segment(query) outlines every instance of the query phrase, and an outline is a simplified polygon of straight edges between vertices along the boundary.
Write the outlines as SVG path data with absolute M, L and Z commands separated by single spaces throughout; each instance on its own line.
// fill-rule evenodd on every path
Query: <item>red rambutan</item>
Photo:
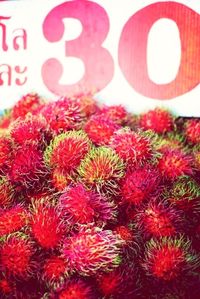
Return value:
M 45 178 L 48 172 L 43 160 L 43 152 L 38 149 L 36 144 L 25 144 L 15 150 L 13 162 L 11 168 L 10 174 L 9 174 L 11 182 L 15 185 L 16 189 L 20 190 L 24 189 L 28 191 L 35 189 L 40 189 L 45 182 Z
M 57 136 L 52 140 L 50 145 L 46 149 L 44 156 L 45 161 L 49 166 L 53 168 L 57 168 L 65 175 L 69 175 L 75 171 L 79 166 L 81 161 L 89 151 L 91 147 L 91 143 L 89 139 L 86 134 L 82 131 L 72 131 L 64 133 Z
M 173 236 L 178 233 L 180 232 L 181 217 L 177 211 L 171 207 L 167 206 L 167 204 L 163 202 L 158 202 L 158 203 L 154 200 L 155 201 L 151 201 L 145 206 L 140 210 L 138 212 L 136 215 L 136 224 L 139 229 L 142 230 L 143 234 L 144 235 L 148 237 L 164 237 Z
M 119 105 L 114 105 L 112 106 L 103 106 L 103 107 L 100 112 L 100 113 L 102 116 L 110 119 L 116 123 L 122 125 L 126 122 L 128 116 L 127 113 L 126 109 L 123 106 Z
M 40 201 L 33 204 L 33 208 L 31 222 L 31 228 L 32 234 L 35 239 L 39 244 L 39 245 L 45 249 L 53 249 L 57 247 L 60 243 L 61 242 L 66 231 L 66 227 L 64 225 L 60 214 L 57 208 L 52 205 L 47 203 L 45 199 L 43 203 L 41 199 Z
M 103 192 L 111 195 L 116 194 L 118 187 L 119 180 L 124 176 L 124 170 L 125 166 L 123 162 L 115 152 L 111 149 L 107 147 L 98 147 L 100 148 L 95 148 L 90 151 L 80 165 L 78 172 L 83 182 L 87 185 Z
M 141 115 L 139 119 L 139 124 L 142 129 L 147 130 L 151 130 L 159 134 L 162 134 L 171 131 L 174 127 L 174 122 L 173 117 L 170 112 L 161 108 L 156 108 L 153 110 L 151 110 Z
M 8 170 L 12 162 L 12 152 L 13 148 L 11 139 L 9 137 L 1 136 L 0 137 L 0 172 L 2 173 L 6 173 Z
M 99 271 L 107 271 L 111 270 L 116 267 L 120 264 L 120 246 L 122 242 L 112 231 L 108 230 L 102 230 L 96 227 L 89 228 L 83 228 L 77 233 L 66 239 L 63 246 L 63 253 L 68 263 L 70 269 L 78 273 L 86 276 L 95 274 Z
M 32 271 L 35 265 L 32 259 L 33 253 L 34 255 L 34 250 L 33 245 L 30 239 L 26 236 L 25 235 L 19 236 L 15 235 L 17 236 L 10 236 L 2 245 L 0 249 L 0 259 L 3 270 L 10 275 L 18 277 L 25 279 L 32 275 Z
M 138 165 L 142 163 L 152 159 L 153 158 L 155 153 L 153 147 L 152 139 L 144 135 L 144 133 L 138 132 L 134 132 L 130 130 L 127 128 L 119 130 L 115 133 L 111 139 L 110 145 L 116 152 L 119 156 L 121 158 L 125 161 L 130 165 Z
M 21 205 L 17 205 L 11 208 L 12 209 L 4 210 L 0 211 L 0 237 L 7 235 L 11 233 L 19 230 L 28 224 L 29 219 L 27 210 L 22 206 Z
M 72 280 L 68 280 L 66 283 L 58 293 L 57 297 L 55 298 L 62 299 L 97 299 L 99 298 L 94 290 L 92 286 L 83 280 L 79 279 L 70 279 Z
M 91 95 L 83 95 L 85 94 L 81 95 L 76 99 L 80 106 L 81 111 L 87 118 L 96 113 L 99 111 L 99 107 L 97 106 L 97 102 L 95 101 Z
M 11 205 L 14 199 L 14 188 L 6 176 L 1 176 L 0 179 L 0 209 L 1 207 L 3 208 L 7 207 Z
M 0 116 L 0 129 L 8 129 L 9 126 L 12 120 L 11 116 L 11 112 L 8 110 L 9 111 L 4 111 L 3 115 Z
M 34 113 L 38 108 L 44 104 L 44 102 L 41 98 L 37 93 L 28 93 L 28 94 L 22 97 L 15 105 L 12 110 L 12 115 L 13 119 L 17 119 L 19 117 L 23 118 L 24 117 L 25 117 L 27 113 Z
M 187 154 L 182 150 L 176 149 L 172 149 L 168 148 L 163 151 L 162 150 L 162 155 L 158 163 L 158 168 L 164 178 L 171 180 L 173 180 L 183 175 L 189 175 L 193 173 L 192 164 L 193 161 L 191 156 Z
M 120 128 L 119 125 L 118 125 L 110 119 L 105 117 L 106 116 L 99 115 L 91 117 L 86 123 L 84 127 L 84 129 L 87 134 L 92 141 L 95 145 L 108 145 L 112 136 L 113 136 L 114 132 L 118 130 Z
M 116 208 L 113 202 L 109 201 L 103 196 L 99 194 L 92 191 L 86 189 L 83 185 L 79 183 L 76 186 L 70 187 L 61 195 L 59 202 L 62 211 L 65 216 L 66 221 L 70 225 L 83 224 L 94 223 L 104 225 L 110 220 L 114 219 L 116 215 Z
M 184 274 L 188 274 L 192 272 L 198 264 L 198 258 L 196 254 L 192 251 L 191 247 L 191 243 L 188 239 L 184 239 L 182 236 L 178 238 L 164 238 L 157 240 L 152 239 L 147 243 L 146 247 L 145 256 L 145 260 L 143 266 L 146 271 L 148 275 L 152 276 L 155 278 L 160 279 L 166 281 L 171 281 L 180 277 L 182 278 Z
M 68 175 L 64 174 L 59 168 L 56 168 L 52 170 L 51 175 L 51 182 L 54 188 L 59 191 L 63 191 L 66 187 L 67 186 L 72 182 L 72 178 Z
M 55 101 L 57 102 L 51 102 L 44 106 L 44 107 L 41 111 L 41 113 L 45 118 L 50 127 L 53 131 L 55 134 L 59 134 L 69 130 L 75 129 L 79 128 L 82 121 L 83 121 L 84 117 L 81 112 L 80 106 L 78 102 L 79 101 L 69 99 L 67 98 L 60 98 L 62 99 Z
M 185 135 L 188 141 L 189 142 L 193 144 L 200 144 L 200 120 L 198 119 L 190 119 L 192 120 L 188 120 L 185 124 Z
M 145 167 L 136 168 L 136 169 L 132 171 L 127 173 L 124 178 L 121 182 L 121 191 L 122 201 L 126 202 L 130 204 L 133 204 L 137 206 L 141 204 L 152 196 L 153 192 L 157 190 L 159 186 L 160 182 L 159 172 L 154 168 L 149 166 L 145 166 Z

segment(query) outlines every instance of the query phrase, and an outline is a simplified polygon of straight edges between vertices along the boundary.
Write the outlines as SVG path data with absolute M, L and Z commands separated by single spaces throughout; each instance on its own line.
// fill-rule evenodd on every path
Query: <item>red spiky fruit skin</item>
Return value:
M 12 152 L 13 148 L 11 139 L 7 137 L 2 137 L 4 136 L 0 137 L 0 173 L 1 175 L 7 172 L 12 162 Z
M 20 119 L 20 118 L 16 121 L 10 126 L 10 134 L 14 141 L 19 145 L 23 145 L 25 143 L 23 142 L 30 143 L 35 143 L 42 146 L 43 145 L 48 144 L 52 136 L 52 135 L 49 129 L 48 130 L 48 125 L 45 119 L 41 117 L 35 116 L 34 116 L 30 114 L 24 119 Z
M 40 113 L 43 115 L 53 132 L 57 135 L 63 132 L 74 129 L 78 129 L 80 127 L 82 120 L 83 122 L 84 117 L 81 112 L 81 109 L 79 104 L 76 100 L 72 100 L 68 98 L 61 98 L 55 102 L 51 102 L 44 106 Z
M 94 223 L 104 225 L 110 220 L 114 220 L 115 216 L 116 209 L 114 203 L 110 201 L 106 198 L 99 194 L 90 190 L 87 190 L 83 185 L 79 183 L 79 184 L 70 187 L 64 191 L 59 200 L 59 204 L 67 222 L 69 225 L 82 224 Z
M 57 247 L 58 247 L 61 242 L 66 231 L 66 229 L 64 225 L 63 224 L 61 216 L 57 208 L 53 206 L 49 205 L 45 202 L 43 204 L 42 200 L 41 202 L 37 202 L 33 207 L 33 212 L 31 222 L 31 228 L 32 234 L 35 239 L 42 248 L 47 249 L 53 249 Z
M 185 124 L 185 135 L 189 143 L 196 144 L 200 144 L 200 123 L 199 119 L 190 119 L 192 120 L 188 120 Z
M 192 164 L 193 160 L 191 156 L 187 154 L 185 154 L 182 150 L 166 148 L 162 153 L 162 155 L 158 163 L 158 169 L 165 179 L 172 180 L 172 181 L 183 175 L 189 175 L 193 173 Z
M 17 231 L 24 227 L 28 224 L 29 217 L 28 213 L 26 209 L 20 205 L 17 205 L 11 208 L 12 209 L 4 210 L 0 211 L 0 237 L 10 234 L 13 232 Z
M 63 257 L 56 255 L 52 255 L 45 260 L 44 263 L 42 271 L 42 278 L 49 286 L 54 288 L 60 284 L 62 284 L 64 280 L 66 275 L 68 274 L 67 270 L 67 265 L 66 261 Z
M 128 162 L 129 165 L 139 165 L 153 158 L 154 153 L 151 140 L 149 138 L 138 132 L 134 132 L 127 129 L 123 129 L 116 132 L 111 139 L 110 145 L 116 152 L 124 161 Z
M 107 230 L 103 230 L 93 227 L 91 229 L 83 228 L 76 234 L 65 240 L 63 247 L 63 254 L 65 257 L 71 270 L 83 275 L 88 276 L 92 275 L 100 271 L 107 271 L 111 270 L 119 265 L 120 261 L 119 257 L 120 251 L 120 246 L 122 243 L 112 231 Z
M 51 175 L 51 182 L 54 188 L 59 191 L 63 191 L 72 181 L 72 177 L 69 175 L 64 174 L 63 171 L 58 168 L 56 168 L 52 170 Z
M 74 173 L 77 169 L 81 161 L 86 155 L 91 148 L 91 144 L 86 134 L 81 131 L 72 131 L 70 132 L 64 133 L 57 136 L 52 140 L 51 144 L 47 148 L 44 155 L 46 163 L 50 165 L 50 167 L 59 169 L 64 175 L 70 175 Z
M 83 95 L 79 95 L 76 99 L 80 106 L 81 111 L 84 115 L 87 119 L 88 118 L 99 111 L 99 108 L 96 102 L 93 98 L 92 95 L 88 95 L 82 94 Z
M 14 198 L 14 188 L 6 176 L 2 176 L 0 179 L 0 207 L 5 208 L 9 207 L 13 202 Z
M 137 168 L 134 170 L 126 173 L 126 174 L 124 178 L 121 183 L 121 191 L 122 201 L 126 202 L 133 205 L 137 206 L 141 205 L 144 201 L 151 197 L 154 191 L 158 188 L 160 183 L 160 179 L 159 172 L 155 168 L 147 166 L 143 167 Z
M 10 295 L 11 297 L 13 293 L 13 289 L 11 284 L 5 277 L 4 279 L 0 279 L 0 295 L 2 295 L 4 299 L 4 295 L 6 297 Z
M 174 238 L 152 239 L 147 243 L 146 248 L 145 255 L 145 260 L 143 264 L 144 269 L 147 271 L 147 274 L 157 279 L 165 281 L 173 281 L 179 278 L 183 277 L 184 274 L 187 274 L 197 267 L 198 263 L 198 259 L 197 255 L 195 255 L 191 249 L 191 242 L 180 237 L 179 239 Z
M 176 210 L 171 207 L 167 206 L 167 203 L 157 202 L 154 200 L 152 200 L 139 211 L 138 212 L 135 217 L 136 219 L 137 226 L 141 231 L 142 229 L 143 234 L 146 238 L 155 237 L 155 238 L 164 237 L 174 236 L 176 234 L 180 232 L 181 226 L 181 216 Z
M 15 105 L 12 110 L 12 117 L 13 119 L 17 119 L 19 117 L 24 118 L 29 112 L 34 113 L 40 106 L 44 104 L 44 102 L 37 93 L 28 93 L 19 100 Z
M 43 154 L 41 150 L 39 150 L 36 144 L 25 144 L 20 147 L 16 148 L 14 156 L 13 161 L 9 175 L 11 181 L 15 187 L 16 190 L 26 190 L 30 192 L 31 190 L 36 189 L 38 190 L 41 189 L 47 175 L 47 170 L 43 160 Z
M 93 289 L 93 287 L 84 281 L 80 279 L 73 279 L 66 282 L 66 283 L 58 293 L 56 298 L 61 299 L 98 299 L 98 297 Z
M 113 136 L 114 132 L 118 130 L 120 128 L 119 125 L 118 125 L 110 119 L 105 117 L 106 116 L 99 115 L 91 117 L 86 123 L 84 127 L 84 129 L 87 134 L 92 141 L 95 145 L 108 145 L 112 136 Z
M 159 134 L 161 134 L 172 131 L 172 130 L 174 127 L 174 122 L 171 113 L 166 110 L 160 108 L 156 108 L 153 110 L 151 110 L 146 113 L 145 113 L 140 116 L 139 123 L 140 127 L 145 130 L 151 130 Z
M 1 116 L 0 117 L 0 129 L 8 129 L 9 126 L 12 120 L 10 111 L 7 112 L 7 111 Z
M 34 267 L 34 263 L 32 259 L 33 253 L 34 255 L 34 250 L 32 242 L 27 237 L 25 238 L 18 236 L 11 236 L 4 242 L 0 249 L 0 258 L 2 269 L 9 275 L 23 279 L 26 279 L 32 275 L 32 272 Z
M 99 113 L 104 117 L 111 119 L 114 122 L 121 125 L 125 124 L 126 121 L 128 116 L 127 113 L 126 109 L 123 106 L 119 105 L 114 105 L 112 106 L 103 106 L 103 107 Z

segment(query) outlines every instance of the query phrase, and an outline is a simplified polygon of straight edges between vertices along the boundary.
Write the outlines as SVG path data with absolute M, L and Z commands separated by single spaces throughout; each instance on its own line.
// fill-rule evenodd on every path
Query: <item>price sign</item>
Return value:
M 0 26 L 0 109 L 7 108 L 13 105 L 23 93 L 36 91 L 43 95 L 56 100 L 60 96 L 72 96 L 83 92 L 91 93 L 102 102 L 109 104 L 123 104 L 131 111 L 138 113 L 157 106 L 161 106 L 169 108 L 179 115 L 188 116 L 200 116 L 200 5 L 199 1 L 154 1 L 150 0 L 142 1 L 125 0 L 121 1 L 105 0 L 77 0 L 71 1 L 47 0 L 1 2 Z

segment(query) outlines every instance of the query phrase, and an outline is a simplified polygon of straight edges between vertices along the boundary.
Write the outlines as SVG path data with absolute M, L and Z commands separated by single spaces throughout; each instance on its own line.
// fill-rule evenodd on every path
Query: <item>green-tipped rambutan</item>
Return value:
M 187 239 L 181 236 L 177 238 L 170 238 L 152 239 L 146 244 L 145 257 L 143 264 L 144 269 L 145 269 L 147 274 L 157 279 L 167 281 L 171 281 L 180 278 L 182 279 L 183 275 L 192 274 L 192 272 L 198 265 L 199 259 L 197 255 L 193 251 L 191 248 L 191 242 Z
M 80 274 L 88 276 L 95 274 L 99 271 L 108 271 L 114 268 L 119 266 L 120 262 L 120 248 L 122 241 L 118 238 L 116 234 L 109 230 L 102 230 L 96 227 L 86 228 L 83 227 L 79 232 L 67 238 L 64 242 L 63 249 L 63 253 L 67 261 L 70 270 L 75 271 Z
M 0 208 L 6 208 L 12 204 L 14 200 L 15 191 L 13 186 L 6 176 L 1 176 L 0 179 Z
M 118 190 L 119 181 L 124 175 L 125 165 L 122 160 L 115 152 L 115 151 L 107 147 L 98 147 L 100 148 L 95 148 L 90 151 L 82 162 L 78 170 L 78 172 L 83 182 L 90 187 L 101 191 L 111 195 L 116 194 L 117 188 Z

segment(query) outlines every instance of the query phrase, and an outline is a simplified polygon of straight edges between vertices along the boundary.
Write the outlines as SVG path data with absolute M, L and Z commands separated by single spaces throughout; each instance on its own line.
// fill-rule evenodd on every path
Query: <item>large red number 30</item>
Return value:
M 62 96 L 68 94 L 78 93 L 83 91 L 88 92 L 100 90 L 104 88 L 112 79 L 114 71 L 114 65 L 112 57 L 106 49 L 101 46 L 109 31 L 109 20 L 106 12 L 102 7 L 95 3 L 88 1 L 77 0 L 75 1 L 66 2 L 54 8 L 46 17 L 43 24 L 43 32 L 46 39 L 50 42 L 58 42 L 63 36 L 65 29 L 63 22 L 63 18 L 74 18 L 80 20 L 83 29 L 81 34 L 77 39 L 65 42 L 65 55 L 79 58 L 84 62 L 85 68 L 85 73 L 83 78 L 75 84 L 69 85 L 64 85 L 58 83 L 63 73 L 63 67 L 59 60 L 55 58 L 50 58 L 43 64 L 42 71 L 43 80 L 48 89 L 55 94 Z
M 173 2 L 163 2 L 150 5 L 139 11 L 130 18 L 123 29 L 119 45 L 119 64 L 124 75 L 127 80 L 136 91 L 147 97 L 161 99 L 171 99 L 190 91 L 199 84 L 200 80 L 200 16 L 195 12 L 184 5 Z M 167 84 L 156 84 L 149 79 L 147 65 L 147 42 L 148 34 L 153 24 L 161 18 L 168 18 L 176 22 L 179 29 L 181 41 L 181 61 L 177 76 L 173 81 Z

